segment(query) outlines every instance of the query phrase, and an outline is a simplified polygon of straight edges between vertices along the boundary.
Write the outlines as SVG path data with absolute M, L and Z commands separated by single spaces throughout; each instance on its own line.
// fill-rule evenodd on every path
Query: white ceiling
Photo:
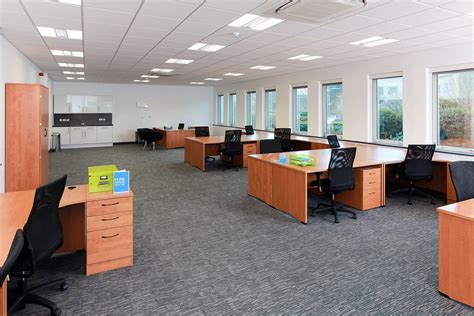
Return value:
M 258 12 L 258 7 L 268 1 L 262 0 L 83 0 L 82 6 L 67 5 L 45 0 L 0 0 L 1 9 L 0 31 L 11 43 L 56 81 L 66 81 L 64 70 L 79 71 L 83 70 L 59 68 L 58 62 L 84 63 L 85 82 L 131 83 L 154 68 L 174 68 L 176 76 L 151 79 L 150 84 L 188 84 L 208 77 L 223 78 L 223 81 L 208 81 L 205 85 L 219 85 L 310 69 L 462 43 L 474 43 L 474 0 L 367 0 L 367 5 L 353 14 L 318 25 L 287 21 L 263 31 L 257 31 L 226 26 L 247 12 Z M 83 41 L 41 37 L 35 26 L 42 26 L 83 31 Z M 377 35 L 397 39 L 396 43 L 370 48 L 355 46 L 348 43 Z M 228 46 L 214 53 L 186 50 L 197 41 Z M 60 57 L 51 55 L 50 49 L 77 51 L 84 51 L 84 58 Z M 323 58 L 305 62 L 287 59 L 300 54 L 319 55 Z M 164 64 L 169 58 L 190 59 L 196 60 L 189 65 Z M 278 66 L 267 71 L 248 69 L 257 65 Z M 246 73 L 240 77 L 221 76 L 228 72 Z M 241 33 L 238 39 L 231 34 L 236 31 Z

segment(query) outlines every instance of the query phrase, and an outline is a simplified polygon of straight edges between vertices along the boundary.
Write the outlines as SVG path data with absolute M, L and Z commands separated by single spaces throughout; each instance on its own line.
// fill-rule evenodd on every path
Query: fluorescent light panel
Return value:
M 79 72 L 67 71 L 63 71 L 63 74 L 70 75 L 84 75 L 84 72 Z
M 322 56 L 313 56 L 305 54 L 301 54 L 301 55 L 294 56 L 287 59 L 293 60 L 308 61 L 316 59 L 323 58 Z
M 386 38 L 379 36 L 376 36 L 372 37 L 350 43 L 350 44 L 358 46 L 371 47 L 387 44 L 398 41 L 399 40 L 394 39 Z
M 154 78 L 155 79 L 161 77 L 157 75 L 141 75 L 142 78 Z
M 61 67 L 78 68 L 84 68 L 84 64 L 80 64 L 68 63 L 59 63 L 57 64 Z
M 188 48 L 188 50 L 200 51 L 213 52 L 217 51 L 225 47 L 226 46 L 220 45 L 213 45 L 202 43 L 197 43 Z
M 74 5 L 81 6 L 81 0 L 58 0 L 59 3 L 65 4 L 69 4 Z
M 284 21 L 285 20 L 274 18 L 268 18 L 253 14 L 246 14 L 229 24 L 229 26 L 237 27 L 248 28 L 261 31 L 271 27 Z
M 212 81 L 219 81 L 223 79 L 221 78 L 206 78 L 203 80 Z
M 258 66 L 250 67 L 250 69 L 266 70 L 268 70 L 276 68 L 276 66 L 270 66 L 256 65 Z
M 203 82 L 190 82 L 190 84 L 197 85 L 201 85 L 206 83 Z
M 175 59 L 174 58 L 167 60 L 166 63 L 170 63 L 183 64 L 188 64 L 193 62 L 195 60 L 191 60 Z
M 83 52 L 79 51 L 75 51 L 59 50 L 51 50 L 51 53 L 56 56 L 74 57 L 84 57 Z
M 151 81 L 149 80 L 132 80 L 135 82 L 141 82 L 146 83 Z
M 38 26 L 37 28 L 40 33 L 43 37 L 51 37 L 67 39 L 77 39 L 82 40 L 82 31 L 72 30 L 59 29 L 48 27 L 40 27 Z
M 150 71 L 155 72 L 159 72 L 168 73 L 174 71 L 174 69 L 166 69 L 154 68 Z
M 222 75 L 229 76 L 241 76 L 245 74 L 242 73 L 226 73 Z

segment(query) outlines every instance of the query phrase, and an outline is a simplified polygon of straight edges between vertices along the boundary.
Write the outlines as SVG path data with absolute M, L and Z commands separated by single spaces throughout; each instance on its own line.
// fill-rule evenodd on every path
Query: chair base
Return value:
M 211 156 L 207 156 L 206 158 L 205 156 L 205 162 L 211 161 L 215 161 L 216 159 L 216 158 Z
M 144 142 L 143 150 L 146 150 L 147 149 L 148 145 L 147 141 Z M 152 143 L 152 149 L 154 153 L 155 150 L 155 142 Z
M 311 211 L 310 216 L 313 217 L 315 213 L 324 212 L 331 212 L 331 213 L 334 217 L 334 223 L 339 223 L 338 214 L 339 213 L 347 213 L 352 214 L 352 219 L 357 219 L 357 214 L 353 211 L 346 208 L 341 204 L 337 204 L 333 201 L 332 205 L 327 204 L 323 203 L 318 203 L 316 207 L 317 208 L 312 208 Z
M 425 197 L 430 199 L 430 203 L 433 205 L 437 205 L 436 204 L 435 198 L 431 195 L 418 188 L 414 187 L 411 183 L 410 186 L 405 188 L 398 189 L 390 192 L 388 196 L 392 198 L 394 194 L 408 193 L 408 200 L 407 204 L 412 205 L 412 197 L 414 194 L 418 194 Z
M 220 160 L 224 163 L 223 166 L 222 171 L 224 171 L 228 169 L 231 169 L 235 168 L 235 171 L 239 171 L 240 167 L 234 161 L 234 156 L 229 156 L 230 159 L 228 160 Z

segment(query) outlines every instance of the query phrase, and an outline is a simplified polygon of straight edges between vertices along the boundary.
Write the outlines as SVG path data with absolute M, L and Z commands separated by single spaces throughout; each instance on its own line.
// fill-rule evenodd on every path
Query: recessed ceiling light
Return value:
M 142 78 L 158 78 L 161 76 L 155 75 L 141 75 Z
M 349 43 L 357 46 L 372 47 L 387 44 L 394 42 L 395 42 L 399 41 L 395 39 L 386 38 L 379 36 L 375 36 L 373 37 L 372 37 L 361 40 L 354 42 Z
M 197 85 L 201 85 L 206 83 L 203 82 L 190 82 L 190 84 Z
M 301 54 L 293 57 L 288 58 L 288 59 L 293 60 L 308 61 L 316 59 L 323 58 L 322 56 L 313 56 L 305 54 Z
M 57 64 L 61 67 L 78 68 L 84 68 L 84 64 L 80 64 L 68 63 L 59 63 Z
M 195 60 L 191 60 L 175 59 L 170 59 L 166 61 L 166 63 L 170 63 L 183 64 L 188 64 L 193 62 Z
M 53 37 L 67 39 L 82 39 L 82 31 L 72 30 L 59 29 L 48 27 L 37 27 L 38 30 L 43 37 Z
M 203 80 L 212 81 L 219 81 L 223 79 L 221 78 L 206 78 Z
M 57 50 L 51 50 L 51 53 L 56 56 L 76 57 L 83 57 L 83 52 L 79 51 L 75 51 Z
M 72 80 L 76 78 L 73 77 L 66 77 L 67 80 Z
M 141 82 L 148 83 L 146 82 L 150 82 L 150 80 L 142 80 Z
M 150 71 L 155 72 L 159 72 L 168 73 L 174 71 L 173 69 L 164 69 L 158 68 L 154 68 Z
M 52 2 L 56 2 L 62 4 L 67 4 L 81 6 L 81 0 L 49 0 Z
M 222 75 L 229 76 L 241 76 L 245 74 L 243 73 L 226 73 Z
M 220 45 L 213 45 L 202 43 L 197 43 L 188 48 L 188 50 L 203 51 L 210 52 L 214 52 L 219 50 L 225 47 L 226 46 Z
M 250 69 L 266 70 L 268 70 L 276 68 L 276 66 L 270 66 L 256 65 L 258 66 L 250 67 Z
M 79 72 L 67 71 L 63 71 L 63 74 L 72 75 L 84 75 L 84 72 Z
M 141 82 L 146 83 L 151 81 L 149 80 L 133 80 L 133 82 Z
M 255 30 L 264 30 L 271 27 L 284 21 L 282 19 L 262 17 L 262 16 L 251 14 L 246 14 L 229 24 L 229 26 L 238 27 L 249 28 Z
M 78 77 L 77 80 L 84 80 L 86 78 L 82 77 Z

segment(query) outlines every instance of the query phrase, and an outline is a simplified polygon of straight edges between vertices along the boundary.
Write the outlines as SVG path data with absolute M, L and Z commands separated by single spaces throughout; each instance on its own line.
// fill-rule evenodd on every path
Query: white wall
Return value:
M 48 78 L 46 73 L 44 77 L 39 77 L 38 73 L 42 71 L 7 41 L 4 37 L 0 35 L 0 164 L 0 192 L 4 192 L 4 178 L 5 172 L 4 168 L 5 156 L 5 83 L 37 83 L 42 84 L 50 88 L 50 96 L 51 94 L 51 82 Z M 52 100 L 49 105 L 52 106 Z
M 372 132 L 372 108 L 370 92 L 371 87 L 370 78 L 373 75 L 403 72 L 403 115 L 404 145 L 411 143 L 433 142 L 431 87 L 431 71 L 445 70 L 459 67 L 474 68 L 474 55 L 472 45 L 460 45 L 448 47 L 438 48 L 412 53 L 374 59 L 366 61 L 321 68 L 268 78 L 237 83 L 232 85 L 216 87 L 216 94 L 226 94 L 237 91 L 237 126 L 245 126 L 245 89 L 257 89 L 257 93 L 263 93 L 264 88 L 273 87 L 277 89 L 277 109 L 276 126 L 281 127 L 291 127 L 291 85 L 304 83 L 308 85 L 308 95 L 309 135 L 322 136 L 322 123 L 320 97 L 320 86 L 322 82 L 330 80 L 343 80 L 343 138 L 353 140 L 369 142 L 373 141 Z M 263 107 L 257 103 L 257 122 L 255 128 L 264 130 Z
M 155 127 L 172 126 L 176 129 L 179 122 L 184 122 L 186 126 L 206 125 L 210 126 L 213 122 L 212 113 L 212 106 L 214 102 L 214 89 L 210 87 L 150 85 L 134 84 L 115 84 L 64 82 L 54 82 L 54 95 L 111 95 L 115 98 L 112 118 L 114 126 L 114 142 L 125 142 L 134 141 L 136 129 L 142 127 Z M 137 102 L 148 105 L 148 108 L 136 108 Z

